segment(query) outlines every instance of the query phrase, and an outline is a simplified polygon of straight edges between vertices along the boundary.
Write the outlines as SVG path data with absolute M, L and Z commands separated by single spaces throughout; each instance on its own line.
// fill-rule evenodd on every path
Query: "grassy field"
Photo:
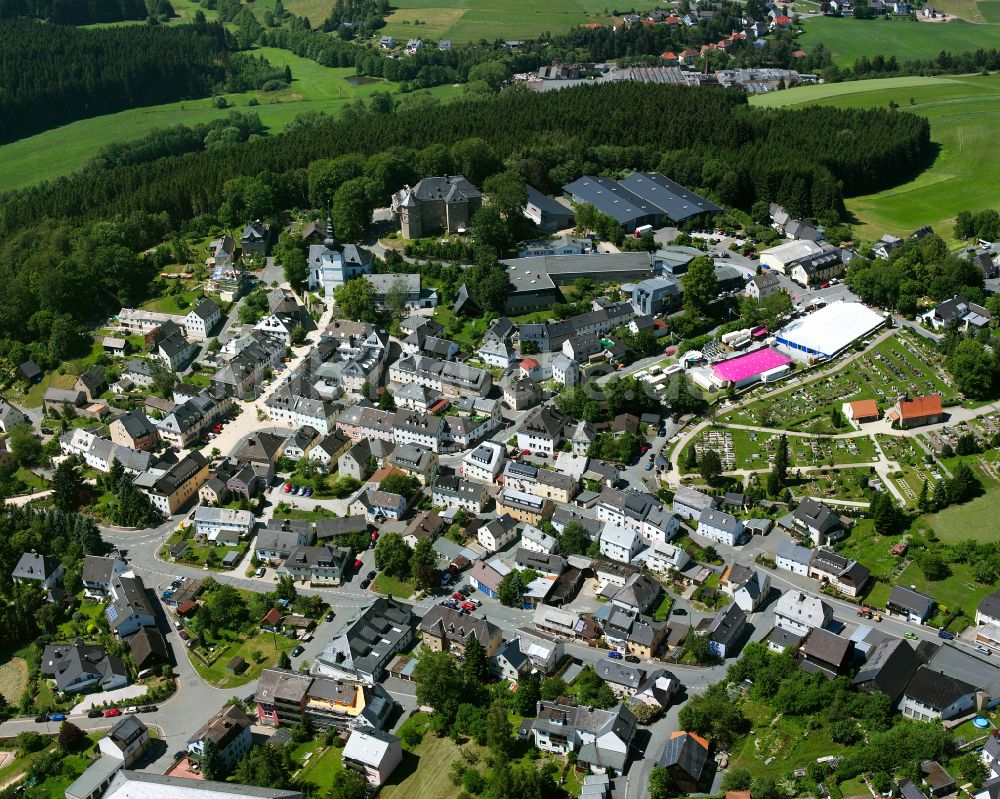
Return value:
M 916 22 L 907 18 L 860 20 L 849 18 L 817 17 L 803 22 L 804 33 L 796 41 L 808 53 L 819 43 L 823 43 L 831 52 L 835 63 L 841 66 L 850 66 L 863 56 L 871 57 L 879 53 L 887 59 L 895 54 L 898 61 L 934 58 L 942 50 L 955 53 L 996 46 L 1000 31 L 992 27 L 972 24 L 957 20 L 945 23 Z
M 408 799 L 413 796 L 422 799 L 449 799 L 457 794 L 458 790 L 450 780 L 450 767 L 461 758 L 460 747 L 449 737 L 438 737 L 426 730 L 422 742 L 411 748 L 405 745 L 403 760 L 380 791 L 380 795 L 386 799 Z M 417 713 L 404 723 L 417 728 L 426 728 L 428 714 Z M 470 742 L 464 746 L 479 753 L 481 748 Z
M 602 0 L 555 0 L 541 5 L 525 0 L 397 0 L 392 4 L 395 12 L 387 18 L 387 25 L 381 33 L 392 35 L 399 39 L 420 38 L 434 42 L 442 37 L 458 42 L 485 40 L 533 38 L 544 32 L 559 33 L 577 24 L 608 21 L 613 7 Z M 303 13 L 298 9 L 330 7 L 328 0 L 288 0 L 285 7 L 297 13 Z
M 403 581 L 386 573 L 379 573 L 371 585 L 372 590 L 376 591 L 383 594 L 389 594 L 398 599 L 406 599 L 414 593 L 414 587 L 412 583 L 407 581 Z
M 27 663 L 21 658 L 13 658 L 0 666 L 0 694 L 6 699 L 7 703 L 12 705 L 17 704 L 27 684 L 28 672 Z
M 225 95 L 231 108 L 221 110 L 214 107 L 211 98 L 184 101 L 129 110 L 83 120 L 0 146 L 0 192 L 52 179 L 81 168 L 101 147 L 113 142 L 141 137 L 156 128 L 204 123 L 224 117 L 234 109 L 248 112 L 251 98 L 260 103 L 252 109 L 272 132 L 281 131 L 298 113 L 314 110 L 336 113 L 349 102 L 367 97 L 377 90 L 396 91 L 397 85 L 381 81 L 357 86 L 351 85 L 347 79 L 355 74 L 353 68 L 328 68 L 284 50 L 260 47 L 254 54 L 264 55 L 276 66 L 291 66 L 294 81 L 288 90 L 267 93 L 253 92 Z M 447 98 L 460 91 L 451 86 L 442 86 L 426 91 L 438 97 Z
M 972 539 L 983 542 L 991 542 L 996 540 L 995 516 L 1000 498 L 1000 489 L 995 488 L 967 503 L 951 506 L 939 512 L 926 517 L 928 523 L 940 540 L 949 543 L 966 539 Z
M 299 773 L 298 778 L 316 786 L 318 795 L 325 795 L 330 789 L 335 775 L 343 770 L 343 748 L 331 746 L 320 752 L 317 750 Z
M 243 640 L 235 640 L 225 645 L 223 650 L 210 666 L 206 666 L 195 656 L 189 652 L 189 657 L 196 670 L 202 678 L 217 688 L 226 688 L 239 686 L 258 678 L 263 668 L 270 667 L 276 663 L 280 652 L 289 652 L 297 642 L 282 635 L 261 632 L 253 637 Z M 249 666 L 239 675 L 230 674 L 226 668 L 231 659 L 237 655 L 242 656 Z M 258 652 L 261 657 L 260 663 L 254 660 Z
M 930 224 L 946 238 L 950 238 L 952 225 L 958 211 L 966 209 L 973 211 L 996 206 L 996 184 L 1000 177 L 1000 161 L 992 153 L 1000 128 L 1000 75 L 967 77 L 905 77 L 803 87 L 751 99 L 752 104 L 770 106 L 797 106 L 818 103 L 843 107 L 886 107 L 891 100 L 898 103 L 902 110 L 922 115 L 930 120 L 932 141 L 940 148 L 933 164 L 913 180 L 889 190 L 847 200 L 848 209 L 859 221 L 858 233 L 866 238 L 876 239 L 886 232 L 904 236 L 923 224 Z M 1000 38 L 1000 28 L 949 23 L 945 26 L 926 27 L 988 32 L 994 45 Z M 967 50 L 977 45 L 968 39 L 960 50 Z M 881 43 L 873 52 L 888 54 Z M 999 13 L 1000 0 L 994 0 Z

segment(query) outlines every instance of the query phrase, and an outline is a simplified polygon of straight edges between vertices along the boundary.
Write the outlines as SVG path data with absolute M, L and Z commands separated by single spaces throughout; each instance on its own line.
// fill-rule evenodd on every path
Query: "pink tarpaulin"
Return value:
M 721 380 L 737 383 L 772 369 L 789 364 L 791 359 L 777 351 L 769 348 L 763 348 L 747 354 L 713 365 L 712 369 Z

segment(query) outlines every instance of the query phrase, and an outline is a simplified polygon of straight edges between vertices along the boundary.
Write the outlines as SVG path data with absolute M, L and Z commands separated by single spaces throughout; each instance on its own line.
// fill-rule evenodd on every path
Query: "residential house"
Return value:
M 113 579 L 110 586 L 111 600 L 104 610 L 109 627 L 119 638 L 126 638 L 135 633 L 142 627 L 155 627 L 157 622 L 157 611 L 148 594 L 143 579 L 130 571 L 121 573 Z
M 816 597 L 794 589 L 785 592 L 779 599 L 774 609 L 774 622 L 775 626 L 800 635 L 806 635 L 814 629 L 825 628 L 833 618 L 831 606 Z
M 532 186 L 525 184 L 525 188 L 527 192 L 527 202 L 522 212 L 544 231 L 551 232 L 568 228 L 573 225 L 574 213 L 571 208 L 543 194 Z
M 544 553 L 519 547 L 515 550 L 514 565 L 520 570 L 531 570 L 539 573 L 542 577 L 554 579 L 563 573 L 567 567 L 567 561 L 556 553 Z
M 852 597 L 860 596 L 870 579 L 870 571 L 856 561 L 848 559 L 829 549 L 822 548 L 814 551 L 809 568 L 808 576 L 820 580 L 821 584 L 828 584 L 840 593 Z
M 241 252 L 244 257 L 248 256 L 263 257 L 266 255 L 270 232 L 267 227 L 258 222 L 253 222 L 245 226 L 240 238 Z
M 330 541 L 336 543 L 340 537 L 362 532 L 367 533 L 368 529 L 367 521 L 363 515 L 353 515 L 336 518 L 324 518 L 315 520 L 315 537 L 319 543 Z
M 370 444 L 367 439 L 361 439 L 337 458 L 338 470 L 341 476 L 352 477 L 360 482 L 366 480 L 372 473 L 370 462 L 372 458 Z
M 552 380 L 565 387 L 570 388 L 575 386 L 580 382 L 581 376 L 581 372 L 579 364 L 574 360 L 560 351 L 552 360 L 551 364 Z
M 660 583 L 646 574 L 634 573 L 627 578 L 624 585 L 615 592 L 611 598 L 612 607 L 623 610 L 635 617 L 652 612 L 660 602 L 664 592 Z
M 579 421 L 575 427 L 571 437 L 572 450 L 573 454 L 579 457 L 586 457 L 591 445 L 595 440 L 597 435 L 596 429 L 592 423 L 584 421 Z
M 465 647 L 471 637 L 475 637 L 485 650 L 487 658 L 492 657 L 501 643 L 501 630 L 485 619 L 464 614 L 439 604 L 433 604 L 419 623 L 418 628 L 423 644 L 432 651 L 450 651 L 461 659 Z
M 805 497 L 796 507 L 794 511 L 779 519 L 778 524 L 786 529 L 795 536 L 808 539 L 817 547 L 824 546 L 839 539 L 845 534 L 842 523 L 838 516 L 827 506 L 821 502 L 811 497 Z
M 0 431 L 9 435 L 12 429 L 17 426 L 26 423 L 30 424 L 30 420 L 27 416 L 5 399 L 0 398 Z
M 747 287 L 746 292 L 748 296 L 758 301 L 765 299 L 777 293 L 781 290 L 781 285 L 778 276 L 770 272 L 762 272 L 747 283 Z
M 477 533 L 477 542 L 488 552 L 495 553 L 505 548 L 517 538 L 516 528 L 517 520 L 511 515 L 505 513 L 481 526 Z
M 675 492 L 673 503 L 673 511 L 684 519 L 690 520 L 699 518 L 704 510 L 716 507 L 717 500 L 711 496 L 685 486 L 678 486 Z
M 51 595 L 60 590 L 64 569 L 63 564 L 57 560 L 32 551 L 24 553 L 11 573 L 11 577 L 14 582 L 19 584 L 34 583 Z
M 310 425 L 305 425 L 295 430 L 290 437 L 286 440 L 284 445 L 283 456 L 293 461 L 297 461 L 308 456 L 319 439 L 320 433 Z M 348 440 L 341 432 L 341 436 L 344 441 Z
M 795 544 L 788 540 L 781 540 L 778 544 L 776 555 L 776 567 L 802 576 L 807 576 L 813 553 L 813 550 Z
M 70 694 L 80 693 L 96 687 L 102 690 L 113 690 L 127 686 L 129 682 L 128 670 L 121 659 L 107 654 L 103 646 L 86 644 L 80 638 L 71 643 L 45 644 L 41 657 L 39 670 L 42 676 L 54 680 L 58 692 Z
M 381 730 L 373 729 L 364 730 L 354 729 L 343 748 L 342 757 L 344 768 L 356 771 L 364 776 L 369 785 L 379 786 L 386 782 L 403 758 L 402 742 L 399 738 Z
M 681 791 L 688 793 L 701 793 L 707 788 L 706 784 L 712 773 L 709 755 L 710 745 L 708 741 L 695 733 L 677 730 L 671 733 L 655 765 L 666 769 L 670 775 L 673 783 Z
M 82 392 L 88 401 L 93 401 L 99 398 L 107 389 L 107 382 L 104 368 L 96 364 L 88 369 L 79 376 L 74 384 L 73 390 Z
M 43 405 L 46 412 L 59 416 L 64 413 L 65 408 L 80 408 L 84 403 L 86 398 L 83 392 L 76 390 L 60 389 L 51 387 L 45 390 L 43 397 Z
M 438 466 L 438 457 L 436 452 L 417 444 L 406 443 L 397 445 L 389 457 L 389 465 L 418 480 L 420 484 L 426 486 L 430 482 L 432 475 L 436 473 Z
M 491 565 L 481 560 L 477 560 L 473 565 L 469 575 L 469 584 L 476 589 L 492 599 L 497 599 L 499 585 L 504 575 L 499 572 Z
M 563 441 L 563 432 L 569 418 L 551 406 L 543 406 L 534 411 L 525 419 L 517 433 L 517 447 L 522 450 L 526 449 L 533 452 L 539 452 L 551 456 Z
M 184 320 L 184 327 L 187 337 L 199 341 L 207 341 L 211 336 L 212 332 L 221 320 L 222 316 L 220 307 L 211 299 L 205 298 L 189 311 Z
M 891 615 L 897 615 L 901 616 L 911 623 L 922 624 L 936 612 L 936 603 L 933 597 L 904 586 L 894 585 L 886 602 L 886 612 Z
M 140 674 L 150 668 L 170 662 L 170 656 L 164 636 L 156 627 L 142 627 L 133 635 L 128 638 L 129 649 L 137 670 Z
M 403 540 L 411 549 L 415 548 L 418 541 L 426 538 L 432 542 L 444 530 L 446 523 L 444 519 L 436 513 L 428 511 L 418 514 L 407 526 L 402 534 Z
M 594 665 L 594 669 L 598 676 L 607 684 L 619 700 L 634 697 L 645 678 L 646 673 L 644 669 L 631 665 L 620 660 L 615 660 L 608 658 L 599 658 Z
M 514 365 L 517 359 L 517 352 L 513 344 L 513 340 L 516 329 L 511 321 L 504 316 L 492 322 L 485 332 L 480 347 L 477 351 L 477 355 L 484 364 L 502 369 L 506 369 Z
M 547 534 L 538 528 L 531 525 L 524 525 L 520 541 L 520 548 L 530 551 L 547 555 L 557 553 L 559 548 L 558 540 L 553 536 Z
M 416 444 L 438 454 L 443 448 L 445 424 L 443 419 L 437 416 L 413 411 L 400 410 L 395 413 L 392 422 L 392 437 L 397 447 L 407 444 Z
M 921 664 L 921 659 L 910 644 L 904 639 L 889 637 L 870 649 L 866 656 L 864 664 L 853 678 L 852 683 L 857 690 L 869 693 L 880 691 L 891 698 L 893 706 L 898 705 L 904 690 Z
M 276 527 L 272 526 L 276 520 L 271 520 L 268 527 L 258 531 L 255 542 L 255 554 L 258 560 L 264 563 L 276 563 L 285 561 L 295 550 L 311 543 L 311 532 L 308 522 L 293 525 L 292 520 L 286 520 L 282 527 Z
M 352 678 L 339 679 L 319 674 L 310 674 L 268 667 L 261 673 L 254 698 L 257 708 L 257 724 L 280 728 L 294 728 L 305 722 L 324 730 L 385 729 L 396 708 L 396 704 L 380 684 L 365 684 Z
M 815 629 L 810 633 L 801 649 L 803 656 L 799 667 L 810 673 L 818 673 L 831 680 L 845 673 L 851 664 L 855 642 L 824 629 Z
M 110 440 L 115 444 L 135 450 L 152 450 L 158 442 L 158 435 L 157 428 L 141 410 L 135 409 L 120 416 L 108 425 Z
M 505 488 L 496 498 L 496 509 L 498 514 L 506 514 L 518 521 L 536 525 L 550 517 L 552 512 L 552 503 L 547 499 L 523 492 Z
M 502 444 L 490 441 L 484 441 L 465 455 L 462 461 L 461 474 L 467 480 L 489 485 L 495 483 L 505 463 L 505 451 Z
M 521 650 L 519 636 L 506 641 L 503 641 L 491 658 L 489 663 L 491 673 L 500 679 L 515 683 L 532 671 L 532 663 Z
M 528 377 L 517 378 L 516 374 L 504 378 L 501 382 L 504 402 L 512 409 L 516 411 L 526 410 L 535 406 L 542 400 L 542 393 L 540 387 Z
M 208 464 L 200 451 L 194 450 L 177 463 L 173 465 L 148 488 L 144 491 L 157 509 L 166 516 L 174 514 L 193 497 L 197 496 L 198 490 L 208 477 Z
M 84 560 L 81 574 L 85 595 L 96 598 L 102 598 L 108 595 L 112 583 L 115 578 L 127 570 L 127 563 L 119 557 L 110 556 L 86 555 Z
M 679 308 L 681 299 L 681 288 L 678 281 L 669 277 L 652 277 L 632 284 L 631 302 L 637 314 L 651 317 L 671 312 Z
M 637 555 L 644 545 L 641 537 L 633 528 L 620 526 L 609 520 L 602 530 L 600 538 L 600 550 L 601 554 L 613 560 L 629 563 Z
M 229 705 L 218 711 L 189 738 L 186 744 L 187 752 L 197 758 L 203 757 L 207 743 L 211 741 L 226 771 L 232 770 L 238 761 L 249 752 L 253 745 L 251 732 L 252 720 L 238 706 Z
M 135 716 L 123 716 L 114 724 L 105 736 L 98 741 L 98 748 L 102 755 L 114 758 L 120 762 L 122 768 L 129 768 L 140 759 L 149 747 L 151 741 L 148 730 L 145 724 Z
M 707 631 L 710 653 L 721 659 L 734 656 L 746 629 L 747 622 L 745 612 L 734 602 L 728 606 L 725 610 L 718 614 L 709 626 Z
M 1000 624 L 1000 589 L 994 592 L 985 596 L 980 602 L 977 608 L 975 619 L 977 625 L 996 624 Z
M 941 303 L 931 310 L 921 315 L 922 319 L 935 330 L 941 330 L 955 324 L 965 331 L 971 330 L 977 331 L 988 326 L 991 320 L 991 314 L 985 307 L 968 301 L 958 295 Z
M 363 513 L 370 521 L 400 520 L 406 512 L 408 504 L 404 497 L 395 493 L 370 488 L 358 496 L 349 507 L 350 513 L 359 515 Z
M 343 582 L 345 574 L 351 564 L 351 551 L 346 549 L 325 545 L 321 546 L 300 546 L 292 550 L 278 569 L 278 575 L 289 575 L 295 580 L 312 584 L 339 585 Z
M 381 680 L 389 661 L 400 652 L 408 650 L 413 641 L 415 620 L 411 607 L 389 597 L 378 597 L 345 624 L 330 643 L 316 657 L 313 670 L 317 674 L 357 680 L 369 685 Z
M 744 526 L 742 521 L 728 513 L 706 507 L 701 513 L 698 518 L 697 534 L 714 542 L 732 547 L 736 546 L 744 538 Z
M 320 398 L 312 387 L 303 381 L 297 380 L 282 386 L 271 394 L 264 404 L 266 412 L 271 421 L 281 425 L 296 428 L 310 427 L 326 436 L 334 427 L 337 415 L 337 407 L 333 402 Z
M 752 613 L 758 610 L 766 600 L 770 589 L 770 576 L 759 570 L 753 570 L 750 576 L 733 591 L 733 602 L 746 613 Z
M 977 688 L 957 678 L 934 670 L 928 666 L 920 665 L 904 690 L 898 707 L 903 715 L 908 718 L 921 721 L 947 720 L 963 715 L 974 708 Z
M 219 782 L 153 774 L 144 772 L 120 770 L 114 777 L 102 799 L 130 799 L 138 796 L 161 799 L 232 799 L 234 794 L 255 799 L 303 799 L 303 794 L 299 791 L 280 789 L 260 788 L 226 782 Z
M 489 496 L 485 485 L 450 475 L 441 475 L 434 481 L 431 494 L 433 505 L 438 507 L 462 509 L 474 514 L 482 514 L 489 501 Z
M 234 545 L 248 538 L 256 523 L 254 515 L 248 510 L 240 510 L 225 508 L 199 506 L 195 509 L 193 521 L 197 536 L 202 539 L 218 545 Z
M 686 551 L 672 544 L 657 541 L 646 551 L 645 564 L 650 570 L 660 574 L 667 574 L 672 571 L 679 572 L 688 564 L 690 558 Z
M 621 773 L 628 761 L 631 745 L 635 736 L 637 724 L 634 716 L 622 703 L 609 710 L 603 710 L 561 704 L 556 701 L 538 701 L 536 718 L 521 725 L 525 736 L 530 732 L 537 749 L 563 755 L 575 752 L 578 762 L 590 765 L 594 769 Z

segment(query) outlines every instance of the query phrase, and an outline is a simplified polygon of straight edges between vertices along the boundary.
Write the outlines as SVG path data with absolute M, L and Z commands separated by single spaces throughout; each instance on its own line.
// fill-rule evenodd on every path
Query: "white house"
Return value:
M 481 443 L 462 458 L 462 476 L 468 480 L 488 484 L 495 483 L 498 475 L 503 468 L 505 460 L 505 453 L 503 445 L 496 442 L 489 441 Z
M 520 543 L 520 547 L 528 551 L 546 554 L 553 554 L 558 552 L 559 546 L 557 539 L 554 537 L 545 533 L 533 525 L 525 524 L 522 530 L 522 534 Z
M 832 610 L 830 606 L 816 597 L 795 589 L 784 593 L 777 602 L 774 612 L 774 625 L 780 628 L 799 635 L 807 635 L 811 630 L 826 627 L 832 619 Z
M 746 613 L 755 612 L 765 600 L 770 589 L 770 577 L 765 573 L 755 569 L 749 578 L 735 589 L 733 595 L 734 603 Z
M 506 547 L 517 538 L 516 525 L 516 520 L 507 513 L 491 521 L 479 528 L 477 535 L 478 542 L 489 552 L 496 552 Z
M 600 552 L 610 559 L 627 563 L 631 561 L 643 547 L 643 541 L 640 535 L 633 529 L 626 527 L 620 526 L 612 522 L 607 522 L 602 530 L 600 538 Z
M 899 703 L 899 709 L 906 718 L 922 721 L 947 720 L 955 718 L 973 709 L 977 691 L 976 687 L 952 676 L 936 671 L 926 665 L 921 665 L 909 682 Z
M 975 619 L 977 625 L 994 624 L 1000 624 L 1000 590 L 998 590 L 984 597 L 978 605 Z
M 252 722 L 251 718 L 237 706 L 228 706 L 221 709 L 200 728 L 187 742 L 187 751 L 198 756 L 204 755 L 205 747 L 209 740 L 213 742 L 224 766 L 227 770 L 233 768 L 238 760 L 248 753 L 253 745 L 251 730 Z
M 645 563 L 650 570 L 662 574 L 666 574 L 672 569 L 678 571 L 684 568 L 690 560 L 690 556 L 681 548 L 672 544 L 657 541 L 652 544 L 646 555 Z
M 551 361 L 552 379 L 559 384 L 569 388 L 577 385 L 580 380 L 580 367 L 578 363 L 563 353 L 559 352 Z
M 776 554 L 776 567 L 801 576 L 807 576 L 810 562 L 812 557 L 812 550 L 795 544 L 787 539 L 779 542 Z
M 204 298 L 184 317 L 184 328 L 189 338 L 200 341 L 206 341 L 221 318 L 221 310 L 217 304 L 210 299 Z
M 712 541 L 732 547 L 737 545 L 744 535 L 744 523 L 732 515 L 719 510 L 707 508 L 699 514 L 697 531 L 698 535 L 705 537 Z
M 568 421 L 568 417 L 550 406 L 545 405 L 532 412 L 523 423 L 517 434 L 517 445 L 519 449 L 542 453 L 551 456 L 562 441 L 564 428 Z
M 344 767 L 357 771 L 362 774 L 370 785 L 379 786 L 386 782 L 392 773 L 402 760 L 402 744 L 399 738 L 386 732 L 373 728 L 364 730 L 354 729 L 344 747 L 342 755 Z
M 247 538 L 255 525 L 255 517 L 251 511 L 226 508 L 199 506 L 194 511 L 194 523 L 197 535 L 217 545 L 230 544 L 237 544 L 239 540 Z

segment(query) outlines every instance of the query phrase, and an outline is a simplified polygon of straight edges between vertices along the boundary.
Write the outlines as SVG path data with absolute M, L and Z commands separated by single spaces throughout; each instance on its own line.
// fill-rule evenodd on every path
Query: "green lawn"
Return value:
M 95 363 L 97 359 L 104 351 L 99 339 L 92 343 L 90 353 L 80 358 L 67 361 L 61 365 L 63 375 L 57 371 L 45 373 L 41 381 L 31 386 L 26 393 L 20 396 L 20 403 L 26 407 L 41 407 L 45 391 L 49 388 L 72 389 L 78 376 Z M 5 168 L 0 156 L 0 173 Z
M 277 662 L 280 651 L 288 652 L 296 645 L 296 641 L 279 634 L 260 632 L 250 638 L 233 640 L 227 644 L 216 644 L 222 647 L 222 651 L 209 666 L 204 665 L 199 658 L 189 651 L 189 659 L 201 677 L 217 688 L 229 688 L 243 685 L 258 678 L 263 669 L 274 666 Z M 247 669 L 239 675 L 230 674 L 226 668 L 231 659 L 237 655 L 242 656 L 249 664 Z M 260 653 L 262 660 L 255 663 L 255 653 Z
M 914 585 L 917 590 L 931 595 L 944 609 L 961 608 L 967 617 L 974 618 L 977 606 L 983 597 L 994 590 L 994 586 L 988 586 L 978 583 L 972 578 L 970 568 L 967 564 L 953 564 L 948 565 L 952 574 L 943 581 L 928 581 L 916 565 L 912 564 L 903 571 L 896 580 L 897 584 L 906 586 Z
M 744 711 L 753 724 L 755 735 L 749 735 L 734 745 L 729 763 L 730 768 L 749 768 L 755 776 L 779 777 L 797 768 L 805 767 L 820 757 L 843 754 L 845 747 L 832 742 L 826 729 L 822 727 L 812 730 L 807 729 L 803 719 L 792 717 L 775 718 L 773 712 L 767 705 L 754 701 L 746 701 L 743 705 Z
M 166 294 L 143 303 L 142 308 L 150 311 L 162 313 L 186 315 L 191 309 L 198 297 L 202 294 L 201 290 L 183 291 L 178 294 Z
M 892 99 L 902 111 L 920 114 L 930 119 L 932 140 L 940 149 L 932 165 L 911 181 L 879 193 L 848 199 L 847 207 L 862 224 L 855 230 L 864 238 L 876 239 L 886 232 L 904 236 L 925 223 L 949 239 L 952 225 L 958 211 L 966 209 L 973 211 L 996 206 L 996 186 L 1000 176 L 1000 160 L 994 155 L 994 145 L 1000 132 L 1000 75 L 960 77 L 909 77 L 809 86 L 750 99 L 753 104 L 771 106 L 794 106 L 817 103 L 842 107 L 886 107 Z M 944 25 L 912 25 L 920 34 L 926 28 L 931 36 L 943 36 L 926 55 L 933 55 L 943 49 L 965 51 L 980 46 L 995 47 L 1000 37 L 1000 27 L 948 23 Z M 898 30 L 908 31 L 907 23 L 876 23 L 875 33 L 893 36 L 873 44 L 863 35 L 850 45 L 871 54 L 878 52 L 887 56 L 896 48 Z M 818 40 L 828 27 L 849 20 L 825 19 L 808 21 Z M 950 37 L 957 33 L 961 41 L 953 47 Z M 810 32 L 802 45 L 808 51 Z M 985 35 L 992 44 L 978 44 Z
M 383 594 L 392 594 L 393 597 L 400 599 L 406 599 L 414 593 L 414 587 L 412 583 L 408 581 L 403 581 L 385 573 L 380 573 L 374 580 L 371 586 L 373 590 Z
M 298 775 L 299 779 L 317 786 L 317 795 L 325 795 L 331 788 L 333 779 L 337 773 L 343 770 L 342 754 L 344 748 L 331 746 L 318 753 L 314 753 L 307 764 Z
M 899 559 L 891 555 L 891 547 L 900 540 L 903 536 L 889 537 L 881 536 L 875 533 L 873 520 L 865 519 L 857 523 L 848 537 L 834 547 L 839 552 L 845 556 L 856 560 L 869 568 L 875 578 L 889 579 L 898 560 Z
M 193 125 L 223 118 L 234 108 L 241 111 L 253 110 L 272 132 L 280 131 L 300 112 L 314 110 L 336 113 L 350 101 L 366 98 L 376 90 L 396 91 L 398 85 L 379 81 L 354 87 L 346 79 L 355 74 L 354 68 L 328 68 L 284 50 L 260 47 L 254 54 L 264 55 L 276 66 L 291 65 L 294 81 L 288 90 L 268 93 L 250 92 L 225 95 L 232 108 L 222 110 L 214 108 L 211 98 L 184 101 L 129 110 L 78 121 L 0 147 L 0 191 L 50 180 L 80 168 L 103 146 L 112 142 L 141 137 L 153 129 L 181 125 Z M 445 100 L 460 91 L 452 86 L 441 86 L 427 91 Z M 260 103 L 252 109 L 248 107 L 252 97 Z
M 937 23 L 917 22 L 903 18 L 892 19 L 856 20 L 852 18 L 819 17 L 803 21 L 802 26 L 805 31 L 796 41 L 808 53 L 819 43 L 823 43 L 831 52 L 835 63 L 841 66 L 850 66 L 861 57 L 881 54 L 887 59 L 894 55 L 900 61 L 934 58 L 942 50 L 958 53 L 983 48 L 994 48 L 1000 35 L 1000 30 L 987 25 L 976 25 L 957 20 L 943 24 Z
M 1000 488 L 993 488 L 981 496 L 967 503 L 951 506 L 939 512 L 925 517 L 928 523 L 940 540 L 948 543 L 964 539 L 972 539 L 983 542 L 992 542 L 996 540 L 996 516 L 1000 494 Z

